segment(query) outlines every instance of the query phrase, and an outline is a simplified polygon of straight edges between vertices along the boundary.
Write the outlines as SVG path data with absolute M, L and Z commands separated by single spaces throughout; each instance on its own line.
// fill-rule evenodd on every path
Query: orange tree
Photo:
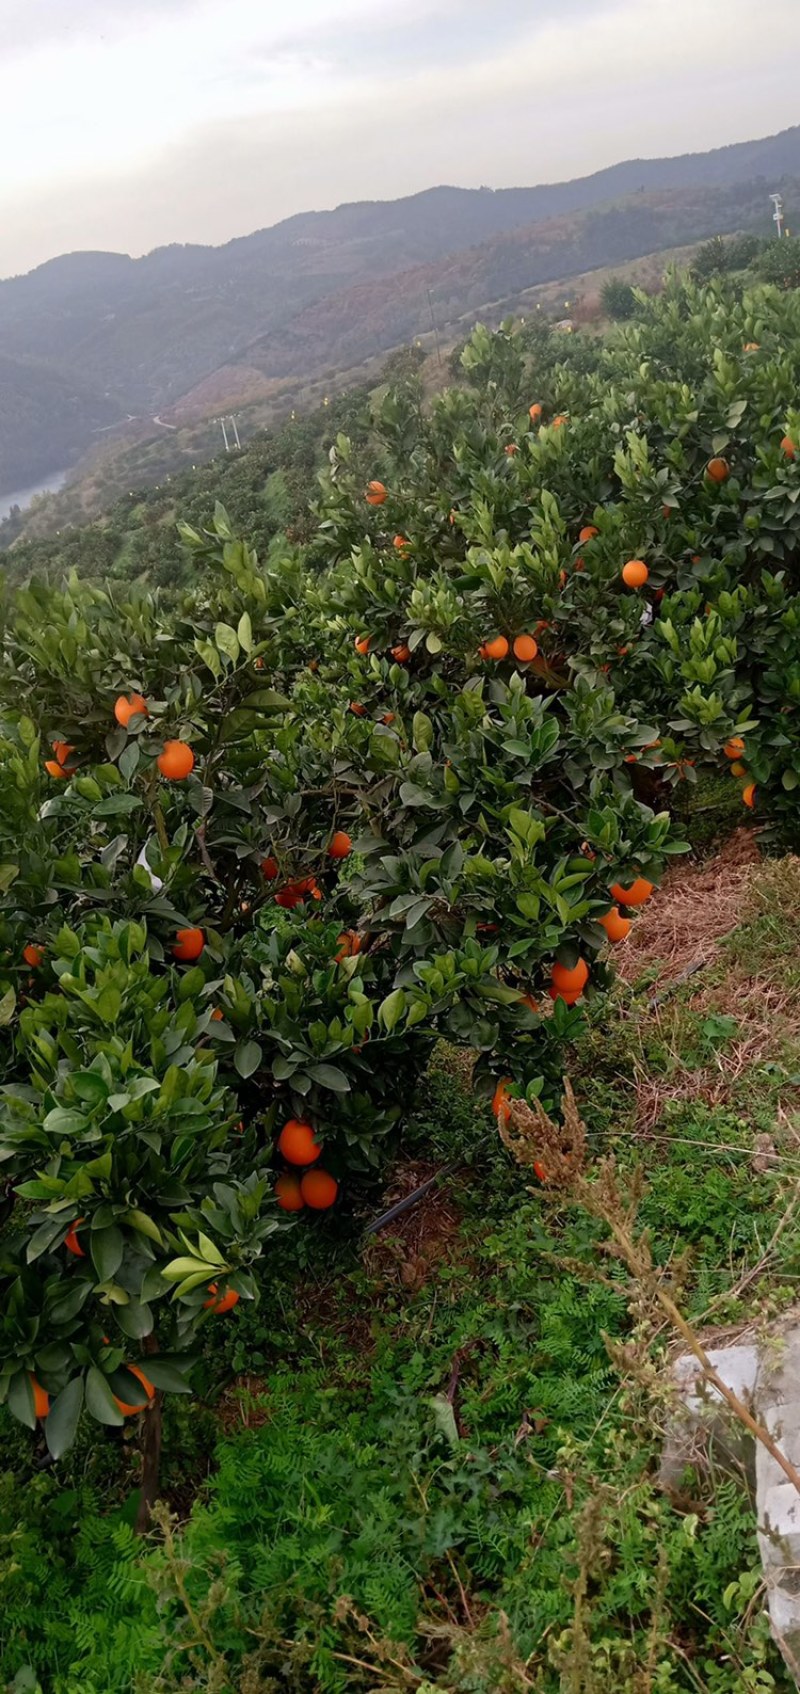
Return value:
M 155 1486 L 160 1393 L 187 1388 L 203 1329 L 256 1291 L 269 1238 L 373 1168 L 440 1036 L 477 1053 L 476 1077 L 502 1111 L 505 1086 L 552 1098 L 564 1044 L 580 1027 L 580 999 L 606 982 L 605 950 L 650 893 L 672 851 L 667 784 L 744 742 L 742 765 L 771 811 L 790 806 L 796 755 L 795 418 L 791 411 L 794 299 L 764 291 L 739 303 L 677 282 L 602 348 L 558 353 L 546 338 L 479 332 L 463 354 L 471 384 L 424 407 L 412 381 L 381 402 L 369 455 L 339 436 L 323 478 L 314 538 L 304 548 L 277 540 L 260 563 L 219 509 L 207 530 L 181 529 L 196 585 L 165 606 L 144 587 L 27 586 L 4 605 L 0 687 L 3 806 L 0 878 L 0 1009 L 5 1035 L 0 1145 L 6 1200 L 0 1247 L 0 1394 L 23 1423 L 41 1416 L 52 1451 L 63 1452 L 82 1413 L 112 1424 L 144 1406 L 145 1505 Z

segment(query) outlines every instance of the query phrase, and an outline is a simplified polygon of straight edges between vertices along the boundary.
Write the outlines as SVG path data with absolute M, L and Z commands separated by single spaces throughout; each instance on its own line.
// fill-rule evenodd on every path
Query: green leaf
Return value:
M 29 1375 L 26 1371 L 18 1371 L 10 1380 L 7 1397 L 7 1403 L 10 1411 L 19 1421 L 32 1430 L 36 1428 L 36 1421 L 33 1392 Z
M 14 1015 L 16 1004 L 16 994 L 13 987 L 9 987 L 0 999 L 0 1027 L 6 1027 L 12 1020 Z
M 100 1282 L 105 1283 L 113 1279 L 122 1261 L 124 1252 L 124 1241 L 120 1230 L 113 1224 L 103 1228 L 91 1230 L 89 1236 L 91 1258 Z
M 232 627 L 225 623 L 219 622 L 215 625 L 214 638 L 217 649 L 235 665 L 238 661 L 240 653 L 240 647 L 236 633 Z
M 782 785 L 785 791 L 790 791 L 795 789 L 800 781 L 800 777 L 795 770 L 788 768 L 782 773 Z
M 118 767 L 121 775 L 127 781 L 136 773 L 140 760 L 140 749 L 137 740 L 132 740 L 126 746 L 119 758 Z
M 378 1011 L 378 1018 L 388 1033 L 392 1033 L 396 1027 L 406 1008 L 406 996 L 403 989 L 398 988 L 388 995 L 381 1004 Z
M 121 1426 L 125 1419 L 116 1404 L 110 1387 L 105 1376 L 96 1366 L 92 1365 L 87 1372 L 85 1387 L 85 1399 L 87 1410 L 96 1421 L 112 1426 Z
M 180 1370 L 172 1363 L 157 1357 L 148 1356 L 142 1363 L 142 1367 L 152 1384 L 163 1391 L 190 1394 L 191 1390 Z
M 255 1041 L 250 1040 L 239 1042 L 234 1053 L 234 1065 L 239 1075 L 245 1080 L 252 1076 L 262 1063 L 263 1055 L 261 1046 Z
M 343 1093 L 350 1091 L 350 1084 L 344 1072 L 337 1067 L 326 1063 L 319 1063 L 306 1065 L 307 1075 L 320 1086 L 337 1093 Z
M 12 863 L 0 864 L 0 893 L 6 893 L 16 879 L 19 873 L 19 866 Z
M 91 1003 L 96 1013 L 104 1023 L 115 1024 L 120 1014 L 122 1007 L 122 996 L 118 989 L 112 986 L 106 986 L 96 1000 Z
M 445 1394 L 439 1394 L 430 1398 L 428 1403 L 432 1409 L 437 1430 L 454 1450 L 459 1444 L 459 1438 L 453 1405 Z
M 140 1339 L 152 1333 L 154 1326 L 154 1321 L 152 1311 L 149 1305 L 131 1299 L 127 1305 L 116 1307 L 116 1321 L 123 1334 L 132 1339 Z
M 252 650 L 253 642 L 252 622 L 248 612 L 244 610 L 238 623 L 237 634 L 238 642 L 243 650 L 248 653 Z
M 54 1459 L 58 1459 L 73 1445 L 84 1401 L 84 1382 L 82 1376 L 77 1376 L 70 1381 L 53 1402 L 44 1425 L 44 1432 L 48 1448 Z
M 433 722 L 427 714 L 421 711 L 415 711 L 412 723 L 412 731 L 413 743 L 416 750 L 421 753 L 429 751 L 434 739 L 434 729 Z
M 125 1222 L 137 1231 L 150 1239 L 159 1246 L 163 1245 L 163 1237 L 157 1224 L 149 1216 L 139 1209 L 134 1208 L 126 1214 Z

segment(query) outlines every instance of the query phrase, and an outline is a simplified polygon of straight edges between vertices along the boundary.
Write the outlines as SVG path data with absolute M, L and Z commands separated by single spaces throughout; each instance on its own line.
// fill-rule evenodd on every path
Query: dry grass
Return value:
M 658 966 L 659 987 L 678 978 L 696 961 L 706 965 L 714 958 L 720 941 L 737 926 L 748 901 L 754 868 L 762 862 L 753 832 L 740 828 L 713 859 L 701 864 L 679 862 L 669 870 L 656 898 L 638 916 L 629 940 L 614 955 L 619 975 L 630 984 Z
M 414 1206 L 395 1220 L 369 1242 L 362 1255 L 368 1273 L 397 1281 L 409 1292 L 416 1292 L 424 1285 L 437 1265 L 450 1258 L 460 1232 L 461 1213 L 453 1198 L 452 1189 L 453 1177 L 447 1177 L 434 1187 Z M 416 1159 L 404 1161 L 395 1169 L 392 1181 L 384 1196 L 384 1209 L 388 1209 L 438 1173 L 438 1165 L 429 1161 Z

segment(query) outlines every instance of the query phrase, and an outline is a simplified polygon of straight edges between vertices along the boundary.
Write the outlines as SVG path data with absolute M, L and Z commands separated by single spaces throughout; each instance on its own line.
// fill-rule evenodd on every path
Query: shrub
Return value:
M 634 315 L 636 304 L 636 296 L 632 286 L 619 277 L 611 277 L 606 280 L 601 291 L 602 308 L 606 316 L 616 321 L 626 321 Z

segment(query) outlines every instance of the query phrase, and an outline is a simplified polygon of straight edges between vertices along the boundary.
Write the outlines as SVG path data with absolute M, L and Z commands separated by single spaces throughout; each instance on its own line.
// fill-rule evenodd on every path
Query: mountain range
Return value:
M 519 289 L 739 228 L 769 228 L 768 191 L 782 187 L 790 209 L 800 198 L 800 125 L 773 137 L 674 158 L 627 161 L 571 182 L 500 190 L 439 187 L 395 201 L 346 204 L 333 211 L 304 213 L 220 247 L 168 246 L 139 259 L 111 253 L 78 252 L 52 260 L 26 275 L 0 281 L 0 490 L 31 482 L 71 462 L 117 424 L 184 417 L 213 409 L 216 395 L 235 405 L 238 393 L 311 372 L 347 367 L 430 328 L 432 311 L 440 327 Z

